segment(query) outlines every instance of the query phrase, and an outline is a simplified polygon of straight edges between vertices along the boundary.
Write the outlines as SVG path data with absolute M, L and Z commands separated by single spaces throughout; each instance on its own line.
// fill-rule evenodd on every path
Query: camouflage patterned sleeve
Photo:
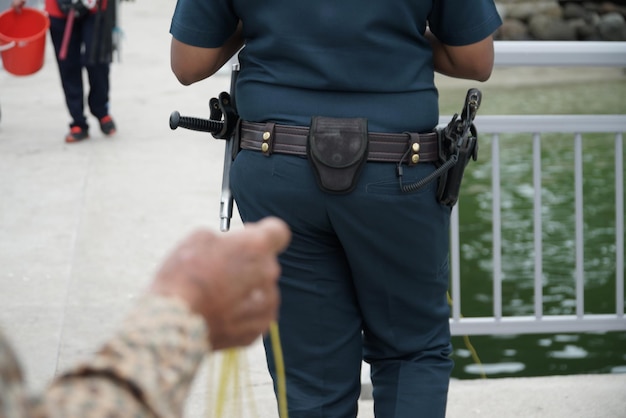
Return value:
M 47 417 L 76 417 L 87 418 L 119 416 L 123 410 L 123 416 L 142 417 L 168 417 L 183 416 L 183 407 L 195 374 L 209 348 L 206 324 L 200 316 L 193 315 L 182 302 L 173 299 L 158 297 L 147 297 L 133 309 L 117 334 L 103 345 L 94 357 L 63 374 L 53 382 L 47 391 L 43 400 Z
M 16 356 L 12 348 L 0 331 L 0 418 L 29 417 L 31 407 L 25 389 L 23 373 Z

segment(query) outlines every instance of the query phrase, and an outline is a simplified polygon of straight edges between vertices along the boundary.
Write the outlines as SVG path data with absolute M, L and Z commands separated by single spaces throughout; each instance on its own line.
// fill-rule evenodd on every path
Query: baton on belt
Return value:
M 225 140 L 224 160 L 220 204 L 220 231 L 229 231 L 233 208 L 233 199 L 230 188 L 229 179 L 230 170 L 234 155 L 234 142 L 233 138 L 238 119 L 234 100 L 235 94 L 236 79 L 239 72 L 239 64 L 237 63 L 232 66 L 230 93 L 223 92 L 216 98 L 212 98 L 209 103 L 210 109 L 210 119 L 181 116 L 178 111 L 171 112 L 169 124 L 172 130 L 180 127 L 192 130 L 211 133 L 214 138 Z

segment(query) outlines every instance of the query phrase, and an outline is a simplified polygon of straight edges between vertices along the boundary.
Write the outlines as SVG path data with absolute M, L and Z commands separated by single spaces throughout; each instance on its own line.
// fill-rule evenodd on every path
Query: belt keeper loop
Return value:
M 269 156 L 272 154 L 274 142 L 275 134 L 275 123 L 269 122 L 265 124 L 265 125 L 262 137 L 261 151 L 264 156 Z
M 420 139 L 418 133 L 407 132 L 408 137 L 409 135 L 408 166 L 412 166 L 416 165 L 419 161 L 420 157 L 419 153 L 420 151 Z

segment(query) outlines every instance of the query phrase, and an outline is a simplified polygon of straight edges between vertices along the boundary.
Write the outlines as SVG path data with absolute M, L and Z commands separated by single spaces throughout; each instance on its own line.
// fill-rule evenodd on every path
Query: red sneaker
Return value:
M 74 126 L 72 127 L 71 127 L 70 131 L 65 138 L 65 142 L 68 143 L 78 142 L 89 138 L 88 130 L 84 129 L 79 126 Z
M 114 135 L 116 132 L 116 126 L 111 116 L 107 115 L 105 116 L 99 120 L 101 130 L 105 135 L 110 136 Z

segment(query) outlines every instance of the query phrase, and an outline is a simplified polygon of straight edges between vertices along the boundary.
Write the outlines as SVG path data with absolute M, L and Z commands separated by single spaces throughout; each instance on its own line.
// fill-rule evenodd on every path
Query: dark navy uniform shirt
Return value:
M 438 94 L 435 86 L 432 53 L 429 43 L 423 35 L 427 26 L 445 44 L 459 46 L 478 42 L 493 33 L 502 22 L 492 0 L 189 0 L 178 0 L 170 31 L 174 38 L 186 44 L 199 47 L 219 47 L 234 31 L 239 20 L 243 22 L 245 45 L 239 56 L 241 68 L 237 84 L 236 102 L 240 116 L 245 120 L 257 122 L 271 121 L 291 125 L 308 125 L 313 115 L 337 117 L 367 117 L 370 131 L 395 132 L 411 131 L 418 132 L 428 131 L 438 123 Z

